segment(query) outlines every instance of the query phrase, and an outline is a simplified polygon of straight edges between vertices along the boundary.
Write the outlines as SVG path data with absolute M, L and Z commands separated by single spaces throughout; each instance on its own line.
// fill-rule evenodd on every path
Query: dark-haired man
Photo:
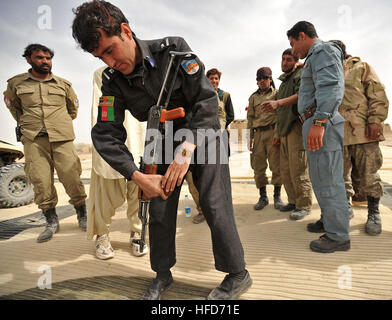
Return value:
M 343 102 L 339 109 L 339 111 L 346 120 L 345 124 L 344 145 L 344 178 L 346 186 L 347 198 L 354 197 L 354 191 L 351 178 L 352 168 L 356 168 L 356 174 L 358 176 L 362 191 L 367 198 L 368 206 L 368 217 L 365 227 L 365 231 L 370 235 L 379 235 L 382 231 L 382 227 L 381 218 L 379 210 L 379 201 L 383 194 L 383 188 L 378 171 L 382 167 L 383 158 L 379 145 L 379 141 L 385 140 L 383 133 L 383 123 L 387 117 L 388 112 L 389 102 L 385 92 L 385 88 L 374 70 L 368 63 L 364 62 L 358 57 L 353 57 L 346 53 L 346 46 L 342 41 L 336 40 L 331 40 L 342 49 L 345 59 L 343 64 L 345 75 L 345 90 Z
M 310 247 L 313 251 L 325 253 L 337 251 L 346 251 L 350 249 L 349 225 L 349 210 L 343 177 L 344 118 L 339 114 L 338 109 L 343 99 L 344 91 L 344 76 L 342 62 L 344 58 L 341 49 L 333 43 L 320 41 L 313 24 L 305 21 L 299 21 L 287 33 L 293 54 L 302 59 L 306 59 L 301 78 L 298 100 L 298 111 L 304 121 L 302 132 L 308 159 L 310 179 L 321 210 L 321 221 L 326 233 L 317 240 L 311 242 Z
M 302 66 L 298 64 L 299 58 L 292 54 L 292 48 L 285 50 L 282 55 L 281 66 L 283 73 L 278 79 L 282 81 L 275 100 L 269 101 L 262 104 L 262 108 L 266 113 L 277 109 L 277 125 L 275 130 L 278 134 L 280 141 L 280 171 L 282 182 L 285 188 L 288 198 L 288 204 L 281 207 L 279 211 L 293 211 L 290 215 L 290 219 L 295 220 L 300 220 L 310 213 L 312 202 L 312 190 L 308 172 L 307 159 L 302 137 L 302 123 L 299 116 L 297 107 L 298 95 L 302 71 Z
M 175 243 L 177 209 L 182 181 L 189 168 L 192 172 L 195 184 L 200 194 L 200 204 L 211 231 L 216 270 L 229 273 L 220 285 L 209 294 L 208 299 L 235 299 L 251 286 L 252 281 L 245 267 L 244 254 L 235 223 L 231 195 L 231 186 L 227 155 L 225 163 L 220 163 L 219 154 L 216 161 L 209 161 L 215 154 L 208 153 L 208 147 L 216 141 L 216 150 L 220 150 L 220 139 L 215 135 L 211 138 L 207 136 L 208 142 L 198 145 L 194 164 L 190 165 L 192 155 L 196 147 L 194 138 L 200 130 L 209 129 L 219 134 L 220 130 L 217 114 L 217 95 L 205 76 L 203 63 L 196 57 L 191 59 L 183 58 L 169 103 L 169 108 L 184 107 L 186 118 L 173 120 L 173 132 L 189 132 L 185 141 L 173 141 L 173 137 L 166 137 L 164 152 L 170 152 L 169 146 L 173 143 L 175 147 L 174 159 L 167 162 L 164 154 L 165 163 L 158 165 L 158 174 L 145 174 L 138 170 L 132 155 L 124 144 L 126 136 L 123 124 L 124 114 L 127 109 L 140 121 L 146 121 L 149 109 L 156 103 L 163 81 L 170 56 L 170 51 L 189 52 L 190 48 L 182 38 L 174 37 L 145 41 L 138 39 L 131 30 L 127 20 L 120 9 L 105 1 L 92 1 L 83 4 L 74 10 L 73 36 L 84 50 L 103 60 L 110 67 L 103 72 L 102 94 L 108 98 L 102 101 L 110 101 L 113 113 L 110 118 L 102 116 L 102 108 L 97 123 L 92 130 L 92 138 L 95 148 L 108 163 L 128 180 L 133 180 L 140 188 L 147 199 L 151 199 L 149 230 L 151 268 L 158 274 L 142 298 L 150 300 L 160 299 L 162 294 L 171 286 L 173 279 L 170 270 L 176 262 Z M 199 158 L 199 154 L 206 155 L 205 163 Z
M 55 208 L 58 200 L 54 182 L 54 168 L 70 199 L 70 203 L 75 207 L 80 228 L 86 231 L 86 208 L 85 203 L 86 195 L 84 187 L 80 179 L 82 170 L 80 161 L 77 155 L 73 142 L 75 138 L 72 121 L 77 116 L 78 100 L 70 82 L 51 73 L 52 65 L 53 51 L 40 44 L 27 45 L 23 56 L 32 67 L 28 72 L 17 75 L 8 80 L 8 86 L 4 94 L 5 102 L 11 113 L 20 126 L 22 135 L 21 140 L 23 144 L 26 161 L 25 168 L 26 175 L 34 187 L 34 201 L 43 212 L 47 222 L 46 229 L 39 235 L 37 242 L 47 242 L 59 229 L 59 223 Z
M 272 70 L 268 67 L 260 67 L 256 73 L 256 79 L 258 88 L 249 98 L 249 103 L 247 113 L 247 127 L 249 130 L 249 148 L 251 152 L 250 156 L 251 166 L 254 171 L 254 175 L 256 187 L 259 191 L 260 196 L 258 201 L 254 206 L 254 210 L 261 210 L 269 204 L 266 188 L 268 181 L 266 173 L 268 165 L 272 173 L 272 177 L 271 182 L 274 186 L 274 207 L 279 210 L 284 205 L 280 198 L 281 192 L 281 182 L 279 158 L 279 138 L 274 130 L 277 119 L 277 113 L 275 109 L 273 112 L 265 112 L 260 108 L 263 102 L 276 99 L 277 92 L 272 77 Z

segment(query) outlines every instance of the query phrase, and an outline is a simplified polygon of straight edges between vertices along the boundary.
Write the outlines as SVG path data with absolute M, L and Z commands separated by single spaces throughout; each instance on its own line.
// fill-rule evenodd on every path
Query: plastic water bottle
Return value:
M 185 194 L 184 209 L 186 218 L 187 217 L 191 217 L 191 210 L 189 200 L 188 194 Z

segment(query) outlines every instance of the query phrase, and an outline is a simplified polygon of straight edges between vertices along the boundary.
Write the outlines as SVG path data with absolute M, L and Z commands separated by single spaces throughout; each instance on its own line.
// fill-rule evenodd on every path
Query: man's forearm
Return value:
M 279 107 L 293 105 L 297 104 L 298 100 L 298 94 L 294 94 L 294 95 L 281 99 L 277 100 L 278 106 Z

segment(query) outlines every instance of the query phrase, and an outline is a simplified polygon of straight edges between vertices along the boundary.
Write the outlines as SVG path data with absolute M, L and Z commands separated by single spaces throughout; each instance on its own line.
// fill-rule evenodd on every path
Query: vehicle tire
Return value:
M 0 206 L 9 208 L 21 206 L 26 205 L 32 202 L 34 197 L 33 187 L 28 181 L 26 175 L 24 171 L 24 163 L 14 163 L 9 165 L 1 167 L 0 170 Z

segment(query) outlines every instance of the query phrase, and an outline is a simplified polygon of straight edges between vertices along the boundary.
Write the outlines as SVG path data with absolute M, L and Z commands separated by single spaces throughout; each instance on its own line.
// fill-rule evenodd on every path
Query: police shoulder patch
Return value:
M 195 74 L 199 71 L 200 67 L 195 58 L 190 60 L 186 60 L 181 63 L 182 68 L 184 69 L 187 74 L 191 75 Z
M 114 111 L 114 105 L 115 97 L 113 96 L 101 96 L 100 99 L 98 109 L 98 115 L 99 121 L 113 121 L 115 120 Z

